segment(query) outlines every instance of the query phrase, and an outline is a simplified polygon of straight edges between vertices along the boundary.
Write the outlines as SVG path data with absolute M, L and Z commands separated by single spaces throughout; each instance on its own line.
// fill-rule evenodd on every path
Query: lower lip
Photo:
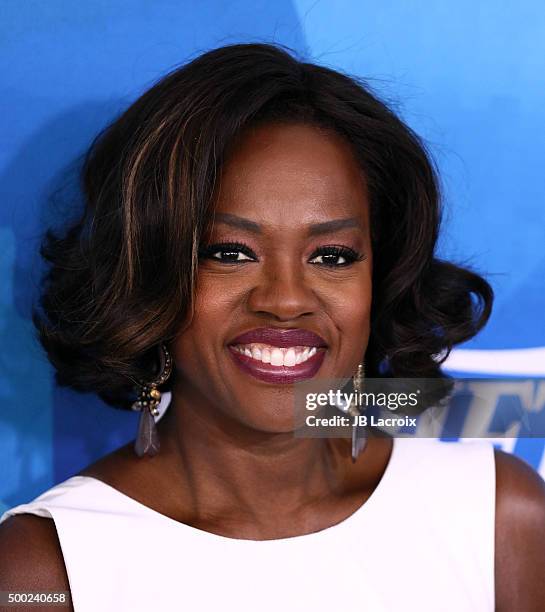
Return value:
M 312 378 L 318 371 L 322 364 L 325 354 L 325 349 L 318 349 L 317 353 L 304 362 L 291 367 L 285 366 L 274 366 L 254 359 L 237 351 L 230 346 L 229 350 L 235 362 L 242 370 L 256 378 L 265 382 L 279 384 L 288 384 L 298 382 Z

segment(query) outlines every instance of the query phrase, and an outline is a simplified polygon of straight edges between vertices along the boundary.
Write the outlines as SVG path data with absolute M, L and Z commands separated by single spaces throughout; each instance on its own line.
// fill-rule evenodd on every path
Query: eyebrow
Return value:
M 215 216 L 215 221 L 222 223 L 248 231 L 254 233 L 258 234 L 262 233 L 262 229 L 259 224 L 250 220 L 233 214 L 227 213 L 217 213 Z
M 357 218 L 346 218 L 329 221 L 311 225 L 309 228 L 309 235 L 314 236 L 349 228 L 361 228 Z
M 308 229 L 308 235 L 314 236 L 349 228 L 353 228 L 362 229 L 357 218 L 352 217 L 350 218 L 345 218 L 328 221 L 310 225 Z M 240 216 L 228 213 L 218 213 L 214 216 L 216 221 L 222 223 L 257 234 L 262 234 L 262 228 L 259 224 L 255 222 Z

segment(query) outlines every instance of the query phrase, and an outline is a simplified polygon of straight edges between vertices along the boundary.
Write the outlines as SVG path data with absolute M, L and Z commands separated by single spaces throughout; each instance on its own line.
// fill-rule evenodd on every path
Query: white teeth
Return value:
M 283 365 L 286 366 L 294 366 L 296 363 L 296 354 L 294 349 L 293 348 L 289 348 L 286 352 L 284 356 Z
M 305 347 L 301 346 L 285 348 L 280 348 L 261 344 L 253 343 L 245 345 L 236 345 L 232 347 L 238 352 L 257 361 L 264 363 L 269 363 L 274 366 L 292 367 L 302 363 L 317 353 L 317 347 Z
M 277 366 L 281 366 L 284 365 L 284 356 L 282 350 L 278 348 L 273 348 L 271 352 L 271 365 Z

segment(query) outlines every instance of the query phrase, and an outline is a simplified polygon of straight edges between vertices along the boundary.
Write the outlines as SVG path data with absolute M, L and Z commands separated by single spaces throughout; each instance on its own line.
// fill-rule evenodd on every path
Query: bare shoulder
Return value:
M 496 470 L 496 538 L 495 572 L 497 612 L 516 610 L 520 612 L 545 610 L 545 481 L 530 466 L 520 459 L 507 453 L 495 450 Z
M 53 520 L 29 514 L 21 514 L 10 517 L 0 524 L 0 591 L 16 590 L 27 591 L 69 591 L 69 583 L 55 525 Z M 20 608 L 9 608 L 15 611 Z
M 507 527 L 515 521 L 519 526 L 534 527 L 544 527 L 541 521 L 545 520 L 545 481 L 536 471 L 525 462 L 516 456 L 499 450 L 495 450 L 497 502 L 497 517 L 501 522 L 501 526 Z

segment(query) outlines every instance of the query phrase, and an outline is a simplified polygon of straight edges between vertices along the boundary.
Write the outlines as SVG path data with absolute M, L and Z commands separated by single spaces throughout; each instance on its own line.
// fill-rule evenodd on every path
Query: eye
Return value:
M 250 261 L 256 261 L 257 259 L 254 253 L 248 246 L 241 243 L 217 243 L 202 248 L 199 253 L 199 257 L 206 259 L 211 259 L 219 261 L 223 263 L 244 263 Z
M 321 265 L 331 267 L 343 267 L 348 266 L 355 262 L 364 259 L 364 256 L 358 253 L 349 247 L 338 245 L 327 245 L 319 248 L 313 253 L 309 263 L 317 265 Z

